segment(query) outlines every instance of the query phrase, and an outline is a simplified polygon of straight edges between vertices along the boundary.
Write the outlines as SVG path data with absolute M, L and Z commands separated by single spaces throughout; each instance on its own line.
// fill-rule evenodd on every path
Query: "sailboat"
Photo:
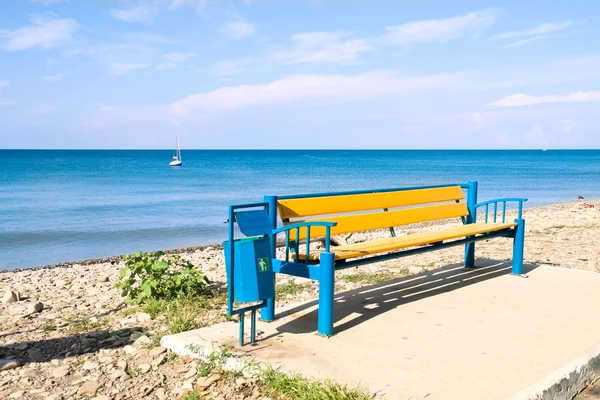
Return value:
M 178 138 L 176 135 L 176 152 L 172 160 L 169 165 L 172 166 L 181 166 L 182 164 L 181 154 L 180 152 L 178 140 Z

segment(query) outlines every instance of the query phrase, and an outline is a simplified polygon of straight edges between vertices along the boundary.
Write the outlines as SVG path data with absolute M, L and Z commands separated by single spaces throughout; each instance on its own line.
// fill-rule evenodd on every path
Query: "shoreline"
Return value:
M 68 261 L 31 267 L 0 270 L 0 274 L 4 274 L 14 272 L 49 270 L 57 268 L 69 268 L 77 265 L 84 266 L 109 263 L 113 264 L 117 264 L 122 261 L 122 257 L 126 255 L 136 253 L 134 252 L 117 255 L 73 261 Z M 157 251 L 161 251 L 167 255 L 176 254 L 190 254 L 198 251 L 202 252 L 209 248 L 215 250 L 222 250 L 223 245 L 218 243 L 162 250 L 149 251 L 145 253 L 152 253 Z M 551 207 L 560 207 L 569 206 L 576 207 L 582 204 L 589 204 L 594 205 L 600 212 L 600 199 L 598 200 L 587 200 L 583 203 L 575 201 L 571 202 L 553 203 L 542 205 L 538 205 L 527 207 L 525 202 L 523 208 L 523 213 L 529 213 L 533 211 Z M 408 226 L 411 228 L 445 225 L 449 221 L 433 221 L 425 223 L 415 224 Z M 513 213 L 516 209 L 507 209 L 507 215 Z M 281 247 L 284 243 L 279 239 L 276 247 Z

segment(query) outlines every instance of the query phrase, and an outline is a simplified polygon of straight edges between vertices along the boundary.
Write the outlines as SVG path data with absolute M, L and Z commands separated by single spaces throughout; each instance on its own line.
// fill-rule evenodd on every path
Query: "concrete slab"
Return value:
M 333 379 L 353 386 L 360 385 L 388 399 L 474 399 L 479 400 L 490 399 L 571 398 L 597 375 L 600 346 L 600 274 L 590 272 L 549 267 L 527 266 L 528 279 L 510 275 L 510 263 L 479 259 L 479 269 L 468 270 L 456 265 L 348 292 L 337 294 L 335 308 L 335 336 L 325 339 L 316 335 L 317 321 L 316 300 L 291 307 L 277 313 L 281 317 L 273 323 L 258 322 L 257 328 L 263 331 L 260 344 L 268 344 L 250 352 L 252 357 L 306 375 Z M 208 349 L 237 344 L 238 325 L 232 322 L 163 338 L 163 345 L 184 354 L 188 344 L 198 344 Z

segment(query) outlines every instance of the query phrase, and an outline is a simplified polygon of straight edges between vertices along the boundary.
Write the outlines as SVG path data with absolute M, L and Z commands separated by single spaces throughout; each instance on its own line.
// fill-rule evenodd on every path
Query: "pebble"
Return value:
M 191 368 L 184 376 L 185 380 L 186 379 L 193 377 L 197 374 L 197 372 L 196 368 Z
M 82 369 L 85 370 L 93 370 L 99 368 L 99 364 L 95 362 L 91 361 L 87 361 L 83 364 Z
M 149 353 L 149 356 L 154 357 L 164 353 L 168 350 L 167 349 L 161 346 L 153 348 Z
M 70 366 L 66 365 L 54 369 L 52 373 L 53 377 L 60 378 L 67 376 L 70 372 Z
M 156 366 L 160 366 L 161 365 L 165 362 L 167 355 L 165 354 L 161 354 L 160 356 L 153 361 L 152 360 L 152 365 Z
M 97 396 L 91 399 L 92 400 L 111 400 L 111 397 L 103 395 L 99 396 Z
M 9 398 L 14 399 L 20 398 L 24 396 L 25 392 L 26 391 L 16 391 L 9 395 Z
M 121 360 L 117 362 L 117 366 L 121 369 L 124 370 L 126 370 L 128 365 L 126 360 Z
M 130 345 L 127 345 L 123 347 L 123 351 L 127 354 L 133 355 L 134 354 L 137 352 L 137 349 L 134 347 Z
M 107 282 L 109 281 L 109 277 L 105 275 L 101 275 L 103 276 L 99 276 L 97 280 L 99 282 Z
M 83 395 L 95 394 L 99 387 L 100 386 L 98 382 L 93 380 L 89 380 L 91 381 L 87 381 L 80 386 L 77 392 L 78 394 Z
M 138 313 L 137 316 L 137 320 L 140 322 L 148 322 L 152 320 L 152 318 L 150 314 L 146 313 Z
M 193 384 L 191 382 L 185 381 L 182 385 L 182 389 L 187 390 L 192 390 L 193 388 Z
M 41 312 L 44 308 L 44 304 L 41 302 L 37 302 L 37 303 L 29 305 L 27 308 L 27 314 L 32 314 Z
M 20 366 L 19 362 L 18 362 L 14 360 L 10 360 L 0 359 L 0 371 L 5 371 L 14 369 L 19 367 Z
M 165 392 L 164 388 L 160 388 L 155 391 L 155 395 L 159 400 L 163 400 L 167 399 L 167 396 Z
M 129 376 L 126 371 L 122 370 L 117 370 L 112 373 L 111 372 L 110 378 L 114 380 L 115 379 L 120 379 L 124 380 L 129 378 Z
M 7 290 L 4 294 L 2 298 L 2 303 L 4 304 L 8 304 L 16 302 L 20 300 L 20 298 L 19 293 L 11 290 Z
M 206 388 L 219 381 L 222 377 L 220 374 L 214 374 L 207 377 L 204 377 L 198 378 L 196 382 L 198 387 L 202 388 Z
M 145 374 L 151 370 L 151 365 L 147 363 L 146 363 L 139 365 L 139 369 L 142 374 Z

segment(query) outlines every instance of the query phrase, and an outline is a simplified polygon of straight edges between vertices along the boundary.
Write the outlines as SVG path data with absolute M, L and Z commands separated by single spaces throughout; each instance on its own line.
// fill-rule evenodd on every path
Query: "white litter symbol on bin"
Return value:
M 267 257 L 263 257 L 258 259 L 258 264 L 259 270 L 260 272 L 264 272 L 269 271 L 269 264 L 268 259 Z

